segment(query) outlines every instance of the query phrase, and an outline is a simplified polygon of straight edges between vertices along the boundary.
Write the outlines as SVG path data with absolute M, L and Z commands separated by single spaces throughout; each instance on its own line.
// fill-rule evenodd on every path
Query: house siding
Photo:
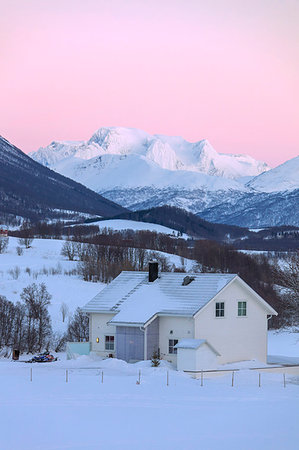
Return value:
M 144 359 L 144 332 L 138 327 L 116 326 L 116 357 L 125 361 L 130 362 L 139 361 Z
M 177 354 L 169 354 L 169 339 L 175 339 L 179 340 L 185 338 L 194 338 L 194 320 L 192 317 L 188 318 L 182 317 L 165 316 L 161 316 L 159 319 L 159 345 L 161 358 L 173 363 L 176 364 L 177 360 Z
M 254 295 L 236 279 L 231 285 L 226 288 L 215 297 L 195 318 L 195 339 L 206 339 L 220 354 L 217 361 L 221 364 L 245 360 L 257 359 L 262 362 L 266 362 L 267 356 L 267 314 L 264 308 L 257 300 Z M 215 302 L 224 302 L 225 306 L 225 310 L 224 317 L 215 317 Z M 247 301 L 247 313 L 246 317 L 238 317 L 238 301 Z
M 116 327 L 111 325 L 106 324 L 116 315 L 114 314 L 102 314 L 94 313 L 89 315 L 89 340 L 91 344 L 91 351 L 95 352 L 101 356 L 106 357 L 110 354 L 115 354 L 115 350 L 113 351 L 109 350 L 105 350 L 105 335 L 114 336 L 116 335 Z M 99 338 L 99 342 L 97 344 L 96 339 Z
M 217 357 L 214 351 L 206 344 L 202 344 L 199 348 L 195 349 L 178 348 L 177 361 L 177 369 L 187 371 L 196 371 L 209 369 L 217 367 Z
M 147 351 L 146 355 L 148 360 L 152 358 L 154 352 L 159 350 L 159 319 L 158 317 L 152 322 L 151 322 L 147 329 L 146 334 L 147 332 Z

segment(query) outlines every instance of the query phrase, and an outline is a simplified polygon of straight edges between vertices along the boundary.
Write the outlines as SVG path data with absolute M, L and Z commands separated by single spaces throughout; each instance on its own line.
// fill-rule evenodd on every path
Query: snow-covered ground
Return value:
M 174 370 L 170 364 L 162 362 L 160 368 L 150 368 L 150 362 L 130 364 L 114 359 L 102 360 L 92 355 L 67 361 L 65 354 L 60 354 L 57 362 L 33 365 L 1 358 L 0 363 L 0 450 L 50 450 L 65 449 L 88 450 L 96 449 L 111 450 L 141 449 L 184 450 L 202 449 L 213 450 L 223 449 L 260 450 L 294 450 L 298 448 L 299 392 L 299 375 L 287 374 L 284 389 L 282 373 L 262 373 L 262 386 L 258 387 L 258 373 L 247 369 L 257 364 L 252 362 L 239 365 L 243 370 L 235 373 L 235 384 L 231 387 L 231 373 L 218 377 L 205 377 L 203 387 L 200 381 Z M 77 275 L 67 275 L 63 273 L 74 269 L 77 263 L 64 260 L 60 253 L 64 241 L 50 240 L 34 240 L 31 249 L 25 250 L 21 257 L 16 254 L 17 239 L 10 238 L 8 252 L 0 256 L 0 294 L 16 302 L 23 288 L 33 282 L 45 282 L 49 291 L 53 296 L 50 310 L 54 324 L 59 330 L 64 327 L 59 309 L 62 301 L 67 303 L 71 311 L 83 304 L 106 285 L 98 283 L 88 283 L 79 279 Z M 299 334 L 286 331 L 269 333 L 269 354 L 290 357 L 299 357 Z M 18 265 L 20 273 L 16 280 L 9 272 Z M 183 263 L 179 257 L 171 256 L 171 262 Z M 61 273 L 56 275 L 51 275 L 52 268 Z M 141 384 L 136 384 L 141 370 Z M 21 355 L 22 360 L 30 359 L 28 355 Z M 34 378 L 30 382 L 30 369 Z M 167 370 L 169 375 L 169 384 L 167 387 Z M 66 384 L 66 370 L 68 370 L 68 381 Z
M 116 231 L 128 230 L 128 229 L 136 231 L 151 231 L 165 234 L 177 237 L 178 231 L 158 224 L 153 223 L 141 222 L 132 220 L 118 219 L 109 219 L 111 220 L 106 220 L 89 223 L 83 224 L 87 226 L 92 225 L 97 225 L 101 229 L 107 228 Z M 184 234 L 181 237 L 185 239 L 188 238 L 188 235 Z
M 268 333 L 268 355 L 283 355 L 289 357 L 295 357 L 299 358 L 299 332 L 292 332 L 287 329 L 285 330 L 270 330 Z
M 298 448 L 299 430 L 298 426 L 299 414 L 299 376 L 286 374 L 286 388 L 284 388 L 282 374 L 262 373 L 261 387 L 258 386 L 258 371 L 245 370 L 235 373 L 234 386 L 231 386 L 231 373 L 218 377 L 205 377 L 203 383 L 173 369 L 170 364 L 162 362 L 161 367 L 151 368 L 149 362 L 130 364 L 114 359 L 101 360 L 94 357 L 81 356 L 76 360 L 66 361 L 64 356 L 60 361 L 43 365 L 32 365 L 0 359 L 1 438 L 0 448 L 7 450 L 23 449 L 38 450 L 70 449 L 83 450 L 95 449 L 112 450 L 158 449 L 169 450 L 193 449 L 222 450 L 230 449 L 252 450 L 294 450 Z M 270 339 L 273 352 L 294 353 L 298 334 L 272 333 Z M 141 383 L 137 384 L 140 369 Z M 30 381 L 30 369 L 32 369 L 32 381 Z M 68 382 L 66 382 L 66 368 L 68 372 Z M 167 370 L 169 382 L 167 387 Z M 291 344 L 292 351 L 287 347 Z
M 77 265 L 77 261 L 68 261 L 61 255 L 61 251 L 64 241 L 51 239 L 35 239 L 32 244 L 32 248 L 25 249 L 21 256 L 17 256 L 16 247 L 19 246 L 18 239 L 10 237 L 7 252 L 0 255 L 0 295 L 4 296 L 9 300 L 15 303 L 20 300 L 20 295 L 24 287 L 34 283 L 45 283 L 48 291 L 52 295 L 51 304 L 49 310 L 51 316 L 53 331 L 65 331 L 68 321 L 62 322 L 62 315 L 60 309 L 63 302 L 68 306 L 70 316 L 75 311 L 77 307 L 81 307 L 86 303 L 102 289 L 106 286 L 101 283 L 84 282 L 77 274 L 71 274 L 71 271 L 75 270 Z M 184 266 L 187 271 L 191 271 L 195 262 L 178 256 L 159 252 L 160 254 L 169 258 L 169 262 L 177 267 Z M 16 270 L 19 273 L 16 279 Z
M 61 255 L 61 249 L 64 241 L 58 240 L 35 239 L 32 244 L 32 248 L 24 249 L 23 255 L 17 256 L 16 247 L 19 246 L 17 238 L 10 238 L 8 250 L 5 254 L 0 254 L 0 295 L 4 296 L 9 300 L 15 303 L 20 300 L 20 295 L 24 287 L 34 283 L 38 284 L 45 283 L 48 291 L 52 296 L 51 303 L 49 310 L 52 321 L 52 326 L 54 331 L 65 331 L 67 326 L 68 318 L 63 324 L 60 310 L 62 303 L 66 303 L 68 307 L 70 316 L 76 309 L 76 308 L 82 306 L 106 286 L 102 283 L 91 283 L 81 280 L 78 275 L 66 275 L 71 271 L 76 269 L 77 261 L 66 261 Z M 20 272 L 16 280 L 12 272 L 17 267 Z

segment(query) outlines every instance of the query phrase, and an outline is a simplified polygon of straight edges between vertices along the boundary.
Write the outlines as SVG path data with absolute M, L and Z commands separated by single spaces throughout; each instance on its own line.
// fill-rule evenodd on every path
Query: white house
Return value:
M 123 272 L 83 308 L 90 316 L 90 338 L 91 350 L 102 356 L 114 356 L 129 362 L 150 359 L 155 351 L 159 351 L 161 358 L 176 364 L 178 369 L 187 371 L 211 368 L 219 364 L 255 359 L 266 363 L 267 353 L 267 333 L 269 316 L 277 314 L 275 310 L 266 302 L 237 275 L 233 274 L 179 273 L 158 273 L 158 262 L 149 262 L 149 272 Z

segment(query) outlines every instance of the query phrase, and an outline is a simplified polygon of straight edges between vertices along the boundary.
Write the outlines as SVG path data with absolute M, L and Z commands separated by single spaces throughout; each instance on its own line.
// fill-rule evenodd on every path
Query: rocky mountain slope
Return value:
M 104 216 L 104 217 L 118 214 L 124 211 L 124 208 L 104 198 L 80 184 L 57 173 L 45 167 L 32 159 L 0 136 L 0 210 L 1 214 L 19 216 L 31 219 L 42 219 L 59 217 L 67 211 L 88 214 Z

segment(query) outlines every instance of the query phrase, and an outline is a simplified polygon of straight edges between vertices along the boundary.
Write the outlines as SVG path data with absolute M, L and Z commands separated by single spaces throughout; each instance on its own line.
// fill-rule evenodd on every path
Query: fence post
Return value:
M 102 370 L 101 383 L 103 383 L 104 377 L 104 373 Z
M 261 373 L 259 373 L 259 387 L 261 387 Z
M 66 369 L 66 383 L 68 383 L 68 369 Z
M 232 371 L 232 388 L 234 385 L 234 371 Z
M 203 386 L 203 370 L 201 370 L 201 386 Z
M 32 383 L 32 368 L 30 368 L 30 380 Z
M 169 371 L 167 371 L 167 386 L 169 386 Z
M 141 379 L 141 371 L 139 368 L 139 372 L 138 381 L 140 385 Z
M 286 381 L 285 372 L 283 375 L 283 383 L 285 389 L 286 386 Z

